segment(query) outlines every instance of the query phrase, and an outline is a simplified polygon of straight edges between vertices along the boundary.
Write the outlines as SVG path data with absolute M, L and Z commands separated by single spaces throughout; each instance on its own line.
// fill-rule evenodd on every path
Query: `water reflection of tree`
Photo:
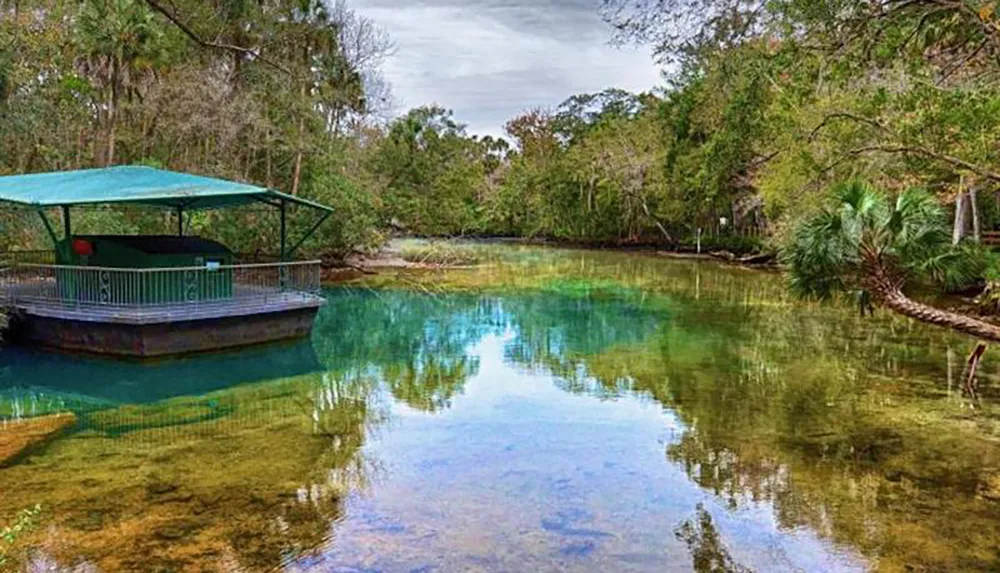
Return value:
M 302 553 L 324 543 L 339 512 L 343 491 L 363 487 L 377 467 L 360 453 L 366 437 L 383 420 L 378 390 L 386 387 L 395 399 L 428 412 L 447 408 L 480 366 L 467 350 L 488 334 L 512 333 L 504 353 L 510 362 L 555 373 L 566 390 L 609 397 L 629 392 L 649 397 L 675 412 L 687 429 L 666 455 L 697 483 L 737 506 L 754 499 L 771 501 L 781 527 L 806 527 L 881 559 L 888 568 L 908 566 L 930 570 L 988 569 L 995 561 L 999 523 L 989 500 L 1000 499 L 997 449 L 982 438 L 954 429 L 964 423 L 987 435 L 993 433 L 992 412 L 967 420 L 940 399 L 941 390 L 927 381 L 945 377 L 939 347 L 949 339 L 896 319 L 864 323 L 844 310 L 791 306 L 778 282 L 731 270 L 704 271 L 691 264 L 664 269 L 636 258 L 614 265 L 595 254 L 540 270 L 540 277 L 507 268 L 503 281 L 533 281 L 531 290 L 484 297 L 468 295 L 433 296 L 402 290 L 332 292 L 312 342 L 323 374 L 143 406 L 105 409 L 85 415 L 86 439 L 56 447 L 45 479 L 22 470 L 0 474 L 0 492 L 17 485 L 24 497 L 52 506 L 61 537 L 97 562 L 111 559 L 103 547 L 117 550 L 118 559 L 138 559 L 182 569 L 197 550 L 229 555 L 245 569 L 273 567 L 283 555 Z M 725 563 L 711 529 L 700 519 L 678 532 L 712 563 Z M 124 468 L 119 461 L 140 452 L 150 464 Z M 98 482 L 82 488 L 79 477 L 87 475 Z M 11 502 L 0 495 L 0 518 Z M 174 468 L 166 474 L 149 471 L 151 467 Z M 164 508 L 181 508 L 187 520 Z M 191 550 L 179 557 L 169 547 Z M 138 520 L 145 513 L 159 521 Z M 234 452 L 252 453 L 230 460 Z
M 328 310 L 317 325 L 314 347 L 326 368 L 341 371 L 363 370 L 381 378 L 395 398 L 415 408 L 432 412 L 448 407 L 454 397 L 461 393 L 467 380 L 479 372 L 479 359 L 468 351 L 487 334 L 513 333 L 505 347 L 506 360 L 531 367 L 571 369 L 576 356 L 600 352 L 615 344 L 640 342 L 654 334 L 661 317 L 642 308 L 641 301 L 581 293 L 571 296 L 555 293 L 539 293 L 492 297 L 481 297 L 461 294 L 432 296 L 400 289 L 366 291 L 345 289 L 331 294 Z M 345 331 L 343 324 L 353 325 Z
M 852 545 L 889 569 L 962 570 L 989 569 L 997 564 L 998 521 L 989 499 L 1000 499 L 998 449 L 976 431 L 990 435 L 995 429 L 991 411 L 969 422 L 955 404 L 943 400 L 946 369 L 943 349 L 952 338 L 892 317 L 864 322 L 845 308 L 806 307 L 789 301 L 779 280 L 736 270 L 690 265 L 665 266 L 646 260 L 587 254 L 555 258 L 527 273 L 516 264 L 504 264 L 443 280 L 518 289 L 493 298 L 412 296 L 423 299 L 390 301 L 391 316 L 379 320 L 391 334 L 375 333 L 365 349 L 342 352 L 385 364 L 407 357 L 399 371 L 414 372 L 435 360 L 453 359 L 489 331 L 514 333 L 506 347 L 506 360 L 555 373 L 565 390 L 610 397 L 627 392 L 648 396 L 674 411 L 687 429 L 667 451 L 668 459 L 684 468 L 694 481 L 738 507 L 754 499 L 772 502 L 779 525 L 789 529 L 806 526 L 833 540 Z M 396 397 L 431 408 L 447 403 L 433 395 L 454 395 L 418 377 L 394 375 Z M 697 542 L 694 553 L 714 547 L 710 530 L 701 521 L 680 533 Z M 428 338 L 423 326 L 428 317 L 451 313 L 445 328 L 432 329 L 440 338 Z M 460 388 L 459 375 L 449 388 Z
M 415 408 L 433 412 L 449 406 L 453 398 L 461 393 L 468 378 L 478 373 L 479 363 L 475 357 L 468 356 L 467 349 L 489 332 L 503 327 L 497 301 L 465 296 L 446 296 L 434 297 L 404 290 L 367 291 L 343 289 L 331 292 L 327 309 L 317 322 L 314 347 L 326 367 L 338 371 L 360 371 L 381 379 L 395 398 Z
M 712 517 L 701 504 L 697 505 L 695 518 L 684 522 L 675 530 L 676 537 L 685 543 L 691 552 L 693 569 L 698 573 L 750 573 L 750 570 L 736 563 L 730 555 L 715 527 Z
M 453 357 L 445 356 L 437 357 L 430 355 L 412 359 L 406 363 L 386 365 L 381 371 L 382 376 L 386 381 L 393 396 L 397 399 L 416 409 L 428 412 L 436 412 L 450 407 L 453 398 L 461 394 L 467 380 L 478 372 L 479 366 L 478 358 L 470 356 Z
M 602 352 L 614 346 L 640 343 L 653 335 L 664 318 L 663 308 L 647 308 L 639 296 L 622 297 L 581 293 L 569 295 L 558 293 L 544 293 L 531 296 L 511 297 L 504 299 L 504 310 L 508 315 L 514 335 L 505 350 L 505 357 L 514 363 L 534 368 L 544 368 L 558 372 L 566 377 L 568 383 L 572 384 L 580 362 L 580 357 Z
M 998 497 L 1000 452 L 987 436 L 996 426 L 991 412 L 970 419 L 960 405 L 941 399 L 946 366 L 943 349 L 949 338 L 893 319 L 859 327 L 854 316 L 838 309 L 793 307 L 728 290 L 730 297 L 706 296 L 704 303 L 676 300 L 655 336 L 644 344 L 626 345 L 590 355 L 578 355 L 570 366 L 551 360 L 554 372 L 572 381 L 566 388 L 599 395 L 629 391 L 652 397 L 676 413 L 687 428 L 678 441 L 667 448 L 668 459 L 684 468 L 692 480 L 738 507 L 755 499 L 772 502 L 779 525 L 789 529 L 806 526 L 835 541 L 852 545 L 890 569 L 909 567 L 918 570 L 990 570 L 999 566 L 997 515 L 990 499 Z

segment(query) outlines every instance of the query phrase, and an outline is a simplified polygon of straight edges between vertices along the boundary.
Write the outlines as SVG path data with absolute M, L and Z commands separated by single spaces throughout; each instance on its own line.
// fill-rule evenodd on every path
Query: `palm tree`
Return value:
M 91 76 L 106 94 L 103 111 L 106 134 L 106 145 L 102 153 L 105 165 L 114 164 L 116 134 L 121 96 L 130 94 L 136 87 L 140 76 L 151 69 L 161 31 L 151 10 L 140 0 L 86 0 L 81 7 L 76 25 L 79 41 L 86 55 L 80 63 L 85 74 Z
M 976 318 L 940 309 L 911 299 L 904 292 L 906 285 L 918 282 L 932 282 L 949 289 L 966 285 L 982 275 L 986 261 L 978 246 L 969 244 L 951 245 L 944 213 L 935 198 L 922 190 L 911 189 L 899 194 L 894 201 L 865 183 L 851 182 L 833 188 L 834 202 L 823 211 L 799 225 L 782 254 L 790 276 L 792 290 L 804 297 L 826 299 L 838 292 L 856 292 L 863 312 L 876 304 L 919 321 L 944 327 L 990 341 L 1000 341 L 1000 327 Z

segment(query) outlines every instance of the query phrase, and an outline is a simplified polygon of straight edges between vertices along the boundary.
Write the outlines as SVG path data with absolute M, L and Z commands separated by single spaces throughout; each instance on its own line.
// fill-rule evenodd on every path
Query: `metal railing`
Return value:
M 96 305 L 107 307 L 147 308 L 208 303 L 250 303 L 284 299 L 297 295 L 318 295 L 320 290 L 320 261 L 301 262 L 132 269 L 124 268 L 57 265 L 15 262 L 0 268 L 0 300 L 10 304 L 24 303 L 66 305 Z

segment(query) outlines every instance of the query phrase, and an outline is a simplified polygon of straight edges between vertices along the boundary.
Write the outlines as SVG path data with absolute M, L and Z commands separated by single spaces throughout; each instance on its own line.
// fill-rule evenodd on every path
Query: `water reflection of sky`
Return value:
M 472 345 L 468 352 L 479 358 L 481 367 L 449 409 L 433 416 L 398 403 L 393 406 L 394 427 L 367 445 L 368 454 L 385 462 L 385 477 L 370 494 L 351 497 L 344 520 L 334 527 L 332 543 L 321 555 L 290 564 L 290 570 L 324 571 L 335 565 L 346 571 L 570 570 L 589 571 L 689 571 L 692 564 L 689 549 L 674 533 L 679 524 L 694 518 L 699 503 L 709 512 L 734 561 L 758 571 L 851 571 L 865 568 L 857 556 L 835 549 L 807 530 L 783 531 L 775 521 L 773 508 L 762 502 L 732 512 L 690 481 L 682 469 L 664 461 L 664 450 L 684 429 L 678 418 L 652 401 L 629 397 L 606 402 L 560 391 L 551 375 L 539 372 L 528 373 L 505 358 L 514 336 L 490 335 Z

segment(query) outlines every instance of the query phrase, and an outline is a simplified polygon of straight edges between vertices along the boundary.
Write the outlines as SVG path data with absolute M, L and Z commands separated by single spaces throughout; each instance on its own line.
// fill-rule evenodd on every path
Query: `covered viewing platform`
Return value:
M 12 314 L 12 340 L 64 350 L 142 358 L 210 351 L 307 336 L 323 300 L 320 290 L 320 261 L 293 261 L 293 254 L 332 213 L 329 207 L 263 187 L 139 166 L 124 166 L 111 168 L 0 177 L 0 203 L 36 212 L 53 244 L 53 250 L 0 252 L 0 304 Z M 209 239 L 185 235 L 185 214 L 193 211 L 258 204 L 275 209 L 280 221 L 280 244 L 273 262 L 245 261 L 226 246 Z M 74 235 L 71 216 L 74 207 L 125 204 L 167 209 L 176 214 L 176 235 Z M 287 242 L 287 212 L 293 204 L 317 211 L 312 225 L 290 246 Z M 61 225 L 52 225 L 50 215 L 61 213 Z

